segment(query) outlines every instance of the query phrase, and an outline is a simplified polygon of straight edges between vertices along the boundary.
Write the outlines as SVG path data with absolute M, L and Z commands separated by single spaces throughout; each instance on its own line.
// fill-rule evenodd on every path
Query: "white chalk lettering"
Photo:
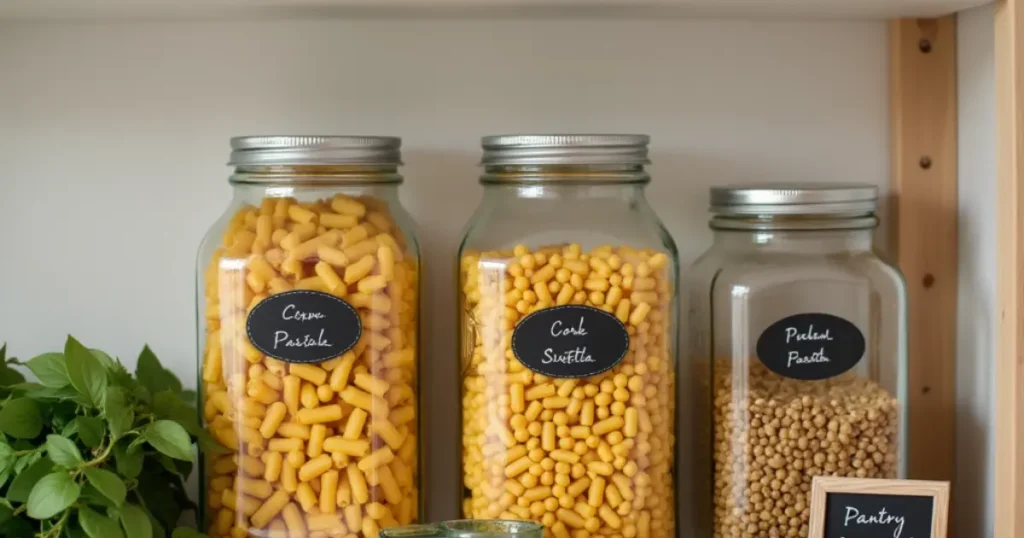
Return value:
M 552 348 L 547 348 L 544 352 L 544 357 L 541 362 L 544 364 L 559 363 L 563 364 L 590 363 L 596 362 L 591 355 L 587 353 L 587 348 L 584 346 L 560 353 L 556 353 Z
M 574 327 L 562 328 L 562 321 L 558 320 L 553 323 L 550 330 L 550 334 L 554 337 L 571 336 L 587 336 L 588 334 L 583 325 L 584 320 L 581 316 L 578 327 Z
M 286 320 L 294 320 L 302 322 L 309 321 L 326 319 L 327 316 L 319 312 L 304 312 L 300 310 L 293 304 L 289 304 L 282 310 L 282 318 Z
M 905 524 L 905 517 L 893 515 L 887 512 L 884 507 L 875 515 L 864 515 L 855 507 L 847 506 L 844 518 L 844 527 L 850 526 L 851 522 L 855 525 L 877 525 L 894 526 L 893 538 L 900 538 Z
M 827 355 L 826 357 L 824 348 L 822 348 L 818 351 L 813 353 L 809 356 L 801 356 L 798 351 L 789 351 L 788 354 L 787 368 L 797 365 L 820 363 L 828 363 L 832 361 Z
M 830 335 L 830 330 L 826 329 L 823 333 L 816 333 L 814 330 L 813 324 L 810 324 L 805 332 L 801 333 L 796 327 L 790 327 L 786 328 L 786 343 L 789 343 L 793 341 L 799 342 L 814 341 L 832 341 L 833 339 Z
M 318 336 L 314 336 L 309 334 L 305 334 L 300 337 L 292 338 L 287 331 L 279 330 L 275 331 L 274 342 L 274 349 L 280 347 L 296 347 L 303 348 L 326 347 L 332 347 L 334 344 L 325 338 L 325 329 L 321 329 Z

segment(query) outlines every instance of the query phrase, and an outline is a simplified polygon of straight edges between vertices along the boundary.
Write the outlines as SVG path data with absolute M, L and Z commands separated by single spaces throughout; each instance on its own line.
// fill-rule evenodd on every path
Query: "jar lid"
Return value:
M 782 184 L 712 187 L 710 191 L 710 210 L 716 214 L 725 216 L 790 215 L 866 214 L 875 212 L 877 208 L 878 187 L 868 184 Z
M 486 136 L 482 138 L 483 155 L 481 165 L 592 165 L 609 164 L 643 165 L 649 164 L 648 153 L 649 135 L 600 134 L 515 134 L 509 135 Z
M 231 138 L 231 153 L 229 165 L 238 166 L 267 166 L 278 165 L 291 166 L 316 165 L 401 165 L 401 139 L 397 137 L 375 136 L 329 136 L 277 135 L 275 136 L 248 136 Z

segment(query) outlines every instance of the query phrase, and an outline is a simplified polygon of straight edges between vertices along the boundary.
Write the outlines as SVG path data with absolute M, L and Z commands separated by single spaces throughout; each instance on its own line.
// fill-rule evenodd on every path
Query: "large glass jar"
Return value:
M 203 242 L 198 261 L 199 384 L 206 427 L 227 452 L 205 454 L 201 490 L 204 495 L 205 525 L 211 537 L 321 537 L 338 535 L 376 538 L 381 528 L 417 522 L 418 506 L 418 249 L 411 220 L 398 200 L 400 142 L 398 138 L 283 136 L 232 139 L 233 201 Z
M 807 537 L 812 477 L 903 478 L 906 446 L 906 291 L 900 271 L 873 252 L 873 235 L 877 226 L 877 188 L 865 185 L 783 185 L 771 187 L 726 187 L 711 189 L 713 245 L 688 274 L 690 352 L 695 361 L 695 408 L 699 410 L 693 434 L 705 444 L 692 452 L 696 459 L 711 455 L 711 461 L 699 460 L 693 467 L 710 471 L 697 477 L 705 512 L 697 521 L 716 538 Z
M 545 524 L 548 536 L 607 535 L 653 538 L 674 535 L 674 404 L 677 326 L 677 252 L 673 241 L 645 198 L 648 137 L 623 135 L 498 136 L 484 138 L 483 200 L 469 224 L 459 253 L 462 363 L 462 460 L 465 518 L 529 519 Z

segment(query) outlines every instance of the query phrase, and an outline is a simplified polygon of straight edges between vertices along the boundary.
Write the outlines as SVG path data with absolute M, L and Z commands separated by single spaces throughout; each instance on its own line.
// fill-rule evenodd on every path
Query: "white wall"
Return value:
M 449 421 L 456 404 L 452 263 L 461 228 L 478 199 L 477 141 L 481 134 L 517 131 L 639 131 L 654 135 L 652 200 L 678 241 L 686 265 L 707 246 L 706 195 L 708 185 L 734 181 L 865 181 L 885 185 L 888 172 L 886 26 L 884 22 L 756 22 L 701 20 L 633 21 L 590 20 L 360 20 L 79 24 L 0 23 L 0 293 L 0 336 L 22 358 L 61 346 L 67 332 L 132 362 L 143 343 L 149 343 L 173 370 L 191 383 L 194 376 L 193 260 L 201 236 L 228 203 L 227 138 L 232 135 L 275 132 L 397 134 L 406 137 L 405 202 L 420 223 L 427 265 L 424 363 L 436 426 L 428 437 L 433 488 L 427 494 L 431 518 L 455 515 L 457 425 Z
M 993 538 L 994 432 L 992 425 L 994 398 L 994 364 L 997 314 L 996 267 L 997 231 L 994 215 L 996 211 L 994 43 L 993 8 L 986 7 L 961 14 L 958 19 L 959 107 L 959 294 L 957 387 L 956 454 L 957 469 L 952 504 L 956 536 L 962 538 Z

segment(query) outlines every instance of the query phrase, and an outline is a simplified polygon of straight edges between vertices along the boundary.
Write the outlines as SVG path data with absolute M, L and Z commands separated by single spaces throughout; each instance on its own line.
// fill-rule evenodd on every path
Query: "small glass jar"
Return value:
M 526 521 L 476 520 L 457 520 L 437 524 L 415 525 L 406 527 L 383 529 L 379 538 L 542 538 L 544 533 L 543 527 L 535 523 Z
M 456 520 L 442 523 L 442 527 L 446 533 L 446 538 L 543 538 L 544 528 L 540 525 L 530 521 L 474 520 Z
M 533 135 L 484 138 L 484 197 L 468 226 L 459 252 L 461 297 L 463 514 L 468 518 L 534 520 L 546 526 L 550 536 L 619 534 L 647 538 L 674 535 L 674 433 L 677 314 L 676 282 L 678 267 L 676 246 L 645 198 L 648 137 L 623 135 Z
M 380 137 L 275 136 L 232 139 L 233 200 L 204 240 L 198 256 L 198 347 L 202 413 L 207 430 L 228 452 L 205 454 L 201 477 L 205 525 L 211 537 L 244 536 L 285 538 L 346 527 L 349 536 L 376 538 L 380 527 L 417 522 L 419 449 L 417 396 L 419 256 L 411 219 L 398 201 L 400 139 Z
M 907 375 L 906 290 L 900 270 L 882 260 L 873 250 L 873 234 L 878 224 L 876 187 L 865 185 L 782 185 L 765 187 L 726 187 L 711 189 L 713 246 L 697 261 L 688 275 L 690 352 L 695 361 L 695 408 L 701 410 L 693 431 L 704 447 L 692 453 L 698 459 L 710 453 L 711 461 L 697 461 L 693 468 L 710 470 L 709 475 L 698 475 L 698 489 L 712 494 L 710 499 L 695 499 L 706 510 L 697 520 L 703 535 L 718 538 L 807 537 L 812 477 L 899 478 L 905 476 Z
M 381 530 L 378 538 L 446 538 L 445 530 L 439 524 L 424 524 L 420 525 L 415 525 L 387 528 Z

